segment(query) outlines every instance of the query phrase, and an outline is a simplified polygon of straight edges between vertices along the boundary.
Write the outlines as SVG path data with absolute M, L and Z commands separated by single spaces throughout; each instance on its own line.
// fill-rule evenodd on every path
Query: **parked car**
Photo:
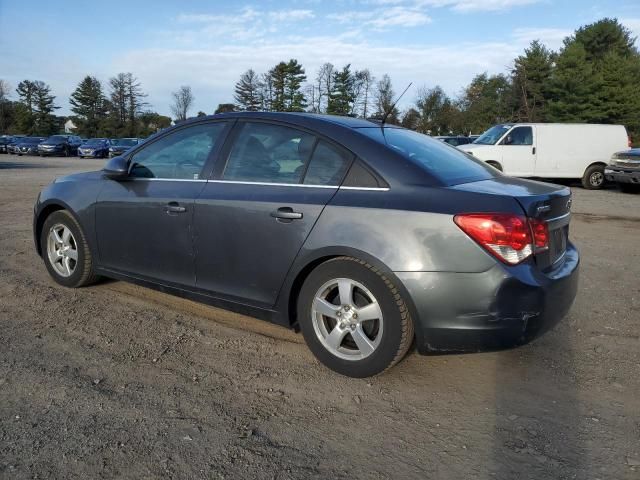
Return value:
M 605 182 L 604 169 L 614 152 L 628 148 L 629 140 L 625 127 L 620 125 L 574 124 L 509 124 L 495 125 L 471 144 L 458 147 L 462 150 L 482 160 L 509 175 L 519 177 L 560 178 L 580 178 L 585 189 L 600 189 Z
M 9 144 L 13 141 L 13 136 L 4 135 L 0 137 L 0 153 L 8 153 L 7 148 Z
M 73 135 L 62 134 L 60 135 L 53 135 L 48 138 L 38 146 L 38 151 L 39 155 L 44 156 L 52 155 L 73 156 L 77 155 L 78 148 L 81 143 L 80 137 Z
M 44 141 L 47 137 L 23 137 L 15 146 L 14 151 L 18 156 L 27 155 L 38 155 L 38 145 Z
M 118 139 L 111 139 L 111 144 L 109 148 L 109 157 L 111 158 L 123 154 L 133 147 L 139 144 L 140 140 L 137 138 L 120 138 Z
M 81 158 L 89 157 L 92 158 L 106 158 L 109 154 L 109 148 L 111 144 L 109 139 L 103 138 L 93 138 L 85 141 L 78 149 L 78 156 Z
M 25 135 L 14 135 L 9 142 L 6 146 L 7 153 L 12 154 L 16 154 L 16 147 L 18 143 L 20 143 L 21 140 L 27 136 Z
M 376 374 L 400 361 L 414 341 L 419 352 L 475 351 L 522 344 L 548 331 L 567 313 L 576 294 L 580 254 L 568 239 L 571 193 L 567 187 L 507 177 L 488 165 L 423 134 L 354 118 L 285 113 L 245 112 L 195 118 L 163 131 L 120 156 L 110 160 L 102 171 L 73 174 L 53 182 L 40 193 L 34 208 L 34 243 L 54 281 L 68 287 L 82 287 L 102 276 L 122 279 L 301 329 L 308 346 L 324 365 L 343 374 L 360 378 Z
M 437 136 L 433 137 L 448 144 L 456 147 L 460 145 L 465 145 L 471 143 L 471 141 L 468 137 L 462 136 Z
M 607 180 L 617 183 L 620 189 L 625 192 L 636 192 L 640 191 L 640 147 L 626 151 L 624 151 L 614 154 L 604 173 Z

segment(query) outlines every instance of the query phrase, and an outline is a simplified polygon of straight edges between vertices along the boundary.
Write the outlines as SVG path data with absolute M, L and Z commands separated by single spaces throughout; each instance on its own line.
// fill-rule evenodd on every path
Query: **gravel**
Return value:
M 63 173 L 100 168 L 104 161 L 2 155 L 0 163 L 0 478 L 297 478 L 410 479 L 439 478 L 557 479 L 562 478 L 639 479 L 640 471 L 640 195 L 623 194 L 613 189 L 595 192 L 574 188 L 574 215 L 571 235 L 582 251 L 581 285 L 570 315 L 555 329 L 534 343 L 515 350 L 470 355 L 422 356 L 412 353 L 396 367 L 376 378 L 356 380 L 339 376 L 318 365 L 297 334 L 280 327 L 121 282 L 107 281 L 76 291 L 54 285 L 34 251 L 31 230 L 33 203 L 41 187 Z

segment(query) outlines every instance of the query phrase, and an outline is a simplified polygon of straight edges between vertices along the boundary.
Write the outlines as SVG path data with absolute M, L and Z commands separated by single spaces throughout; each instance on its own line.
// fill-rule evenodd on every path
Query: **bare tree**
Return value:
M 171 105 L 171 109 L 175 117 L 175 121 L 183 121 L 187 119 L 188 112 L 194 101 L 194 96 L 190 86 L 181 86 L 178 91 L 172 93 L 174 101 L 173 105 Z
M 7 107 L 6 105 L 9 101 L 9 96 L 11 88 L 10 84 L 6 81 L 0 78 L 0 132 L 4 133 L 8 126 L 6 120 L 7 112 L 6 114 Z
M 319 113 L 326 113 L 328 104 L 328 100 L 333 88 L 333 82 L 334 66 L 330 63 L 324 63 L 319 70 L 316 77 L 317 91 L 316 102 L 312 110 Z

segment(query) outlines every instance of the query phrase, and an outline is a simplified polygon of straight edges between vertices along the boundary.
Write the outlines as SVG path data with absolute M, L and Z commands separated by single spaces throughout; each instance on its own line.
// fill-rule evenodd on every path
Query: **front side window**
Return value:
M 134 154 L 131 160 L 131 176 L 142 178 L 182 179 L 198 179 L 213 147 L 225 128 L 225 122 L 218 122 L 195 125 L 177 130 L 146 146 Z
M 516 127 L 508 133 L 503 142 L 504 145 L 529 146 L 533 144 L 533 132 L 532 127 Z
M 304 179 L 304 184 L 338 186 L 341 182 L 352 158 L 350 153 L 327 142 L 323 141 L 319 141 L 314 151 Z
M 274 183 L 299 183 L 301 179 L 315 143 L 316 138 L 312 135 L 296 129 L 280 125 L 255 122 L 246 122 L 242 126 L 232 148 L 222 176 L 223 180 Z

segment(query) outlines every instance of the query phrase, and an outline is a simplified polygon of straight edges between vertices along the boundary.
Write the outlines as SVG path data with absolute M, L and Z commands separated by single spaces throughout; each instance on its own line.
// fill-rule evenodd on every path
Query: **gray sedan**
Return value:
M 309 347 L 322 363 L 345 376 L 364 377 L 378 374 L 401 360 L 413 344 L 420 353 L 474 351 L 515 346 L 528 342 L 553 327 L 568 312 L 577 291 L 579 253 L 569 240 L 571 194 L 567 187 L 507 177 L 490 166 L 423 134 L 358 119 L 307 114 L 267 113 L 232 113 L 194 119 L 166 130 L 110 160 L 104 170 L 66 176 L 45 187 L 37 199 L 33 225 L 36 248 L 53 279 L 66 287 L 82 287 L 103 276 L 129 281 L 301 330 Z

